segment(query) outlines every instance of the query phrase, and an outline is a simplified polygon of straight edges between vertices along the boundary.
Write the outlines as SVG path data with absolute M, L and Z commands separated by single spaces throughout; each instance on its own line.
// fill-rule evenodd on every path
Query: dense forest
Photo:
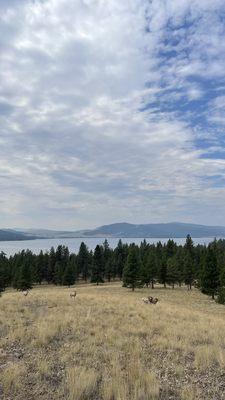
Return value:
M 123 244 L 120 239 L 115 249 L 110 248 L 106 239 L 102 245 L 97 245 L 94 251 L 88 249 L 84 242 L 81 243 L 78 254 L 70 253 L 67 247 L 60 245 L 57 249 L 51 248 L 49 252 L 44 253 L 41 251 L 37 256 L 29 250 L 24 250 L 19 253 L 7 258 L 4 252 L 0 252 L 0 292 L 11 286 L 18 290 L 31 289 L 34 285 L 43 283 L 70 286 L 79 281 L 91 282 L 98 284 L 108 281 L 121 280 L 124 287 L 136 288 L 145 286 L 153 288 L 156 283 L 162 284 L 165 288 L 169 286 L 173 289 L 176 285 L 180 286 L 185 284 L 190 291 L 194 285 L 204 293 L 211 296 L 221 303 L 225 303 L 225 240 L 215 240 L 207 246 L 203 245 L 195 246 L 189 234 L 183 246 L 176 244 L 173 240 L 169 240 L 165 245 L 160 242 L 156 244 L 149 244 L 145 240 L 138 246 L 134 244 Z

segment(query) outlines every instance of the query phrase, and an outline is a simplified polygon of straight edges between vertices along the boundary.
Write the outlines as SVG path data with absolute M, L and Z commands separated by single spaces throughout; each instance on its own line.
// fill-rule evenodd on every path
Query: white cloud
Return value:
M 225 222 L 225 213 L 218 216 L 218 209 L 221 205 L 225 191 L 204 178 L 219 174 L 224 177 L 225 166 L 223 160 L 209 160 L 203 158 L 204 151 L 195 149 L 196 132 L 188 121 L 178 115 L 176 107 L 180 101 L 190 102 L 203 98 L 205 94 L 200 82 L 189 80 L 190 76 L 204 77 L 206 73 L 210 76 L 217 78 L 224 75 L 224 46 L 220 39 L 222 26 L 215 11 L 224 5 L 221 1 L 210 2 L 206 1 L 181 1 L 101 0 L 62 0 L 28 1 L 2 3 L 3 11 L 0 18 L 1 45 L 0 98 L 0 115 L 1 125 L 0 142 L 1 224 L 7 226 L 23 226 L 65 228 L 77 228 L 94 226 L 107 222 L 126 220 L 133 222 L 147 222 L 179 219 L 214 223 Z M 177 54 L 173 57 L 163 56 L 163 52 L 170 52 L 176 48 Z M 188 17 L 190 21 L 199 21 L 190 28 L 184 27 Z M 174 27 L 169 31 L 168 22 Z M 170 41 L 164 42 L 169 33 Z M 213 215 L 209 219 L 209 208 Z M 169 110 L 166 105 L 173 104 Z

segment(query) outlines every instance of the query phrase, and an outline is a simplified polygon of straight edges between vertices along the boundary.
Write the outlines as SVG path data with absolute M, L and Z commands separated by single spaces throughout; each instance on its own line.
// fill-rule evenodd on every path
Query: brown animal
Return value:
M 150 296 L 146 297 L 148 298 L 142 298 L 142 301 L 147 304 L 157 304 L 158 300 L 159 302 L 158 298 L 154 298 Z
M 70 297 L 74 299 L 75 300 L 76 295 L 76 291 L 72 291 L 74 292 L 70 293 Z

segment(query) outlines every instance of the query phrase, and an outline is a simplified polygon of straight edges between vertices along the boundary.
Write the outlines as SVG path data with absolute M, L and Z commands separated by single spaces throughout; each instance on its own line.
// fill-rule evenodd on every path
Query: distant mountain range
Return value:
M 25 240 L 29 240 L 36 239 L 36 236 L 34 236 L 25 232 L 20 232 L 15 230 L 7 229 L 0 229 L 0 241 L 14 241 Z
M 4 229 L 0 230 L 0 241 L 23 240 L 37 239 L 44 238 L 42 239 L 57 238 L 86 238 L 96 237 L 135 238 L 181 238 L 186 237 L 189 233 L 193 238 L 210 237 L 225 237 L 225 227 L 221 226 L 209 226 L 184 223 L 175 222 L 171 223 L 143 224 L 116 223 L 99 227 L 91 230 L 67 231 L 60 231 L 41 229 L 26 229 L 22 230 L 18 229 Z

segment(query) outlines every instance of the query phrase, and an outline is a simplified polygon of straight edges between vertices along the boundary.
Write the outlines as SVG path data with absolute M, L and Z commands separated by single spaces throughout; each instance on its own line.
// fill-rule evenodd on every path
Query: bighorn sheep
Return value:
M 27 296 L 29 292 L 28 290 L 23 290 L 22 292 L 24 296 Z
M 150 296 L 146 298 L 142 298 L 142 301 L 147 304 L 157 304 L 158 300 L 158 298 L 154 298 Z
M 142 298 L 142 301 L 147 304 L 149 303 L 149 299 L 147 298 Z
M 76 291 L 72 291 L 74 292 L 70 293 L 70 297 L 74 299 L 75 299 L 76 295 Z

